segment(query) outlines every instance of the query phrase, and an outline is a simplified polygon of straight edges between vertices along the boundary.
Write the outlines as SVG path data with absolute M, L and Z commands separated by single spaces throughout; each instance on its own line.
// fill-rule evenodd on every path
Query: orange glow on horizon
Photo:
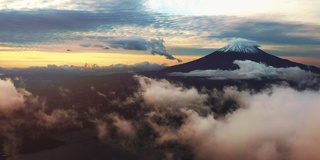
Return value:
M 293 57 L 289 56 L 283 56 L 280 58 L 288 59 L 288 60 L 304 64 L 309 65 L 313 65 L 319 67 L 320 67 L 320 58 L 308 57 L 303 57 L 291 56 Z
M 143 62 L 148 61 L 146 62 L 161 64 L 165 64 L 169 66 L 180 64 L 175 60 L 169 60 L 162 56 L 147 54 L 149 53 L 118 53 L 86 52 L 56 52 L 34 51 L 20 51 L 8 49 L 2 49 L 0 52 L 1 59 L 0 60 L 0 67 L 7 68 L 25 68 L 29 67 L 36 66 L 59 65 L 69 65 L 82 66 L 87 63 L 90 64 L 96 64 L 100 66 L 107 66 L 115 64 L 125 64 L 129 65 Z M 287 59 L 292 61 L 309 65 L 320 66 L 320 58 L 308 57 L 304 57 L 282 56 L 281 58 Z M 182 59 L 184 63 L 200 58 L 202 56 L 176 56 L 176 58 Z
M 82 66 L 87 63 L 92 64 L 96 64 L 100 66 L 108 66 L 114 64 L 134 64 L 144 62 L 146 61 L 152 63 L 165 64 L 169 66 L 179 64 L 176 60 L 169 60 L 162 56 L 154 55 L 143 53 L 139 54 L 119 53 L 98 53 L 100 52 L 91 53 L 87 52 L 87 53 L 82 52 L 78 53 L 70 52 L 54 52 L 32 51 L 10 51 L 0 51 L 0 57 L 1 55 L 0 63 L 0 67 L 7 68 L 25 68 L 33 66 L 46 66 L 51 64 L 58 65 L 69 65 Z M 175 56 L 183 61 L 183 63 L 194 60 L 201 57 L 199 56 Z

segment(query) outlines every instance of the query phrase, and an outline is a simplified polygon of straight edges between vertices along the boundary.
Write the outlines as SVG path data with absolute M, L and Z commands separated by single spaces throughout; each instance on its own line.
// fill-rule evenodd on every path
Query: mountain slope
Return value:
M 233 63 L 236 60 L 248 60 L 260 63 L 264 63 L 268 66 L 272 66 L 276 68 L 299 67 L 304 70 L 305 70 L 320 74 L 320 69 L 314 66 L 309 66 L 284 59 L 274 56 L 265 52 L 258 48 L 260 46 L 255 43 L 251 41 L 240 39 L 236 39 L 238 40 L 233 41 L 228 45 L 206 56 L 196 60 L 184 64 L 168 67 L 160 71 L 164 73 L 179 72 L 189 72 L 195 70 L 221 69 L 224 70 L 232 70 L 239 69 L 239 66 Z

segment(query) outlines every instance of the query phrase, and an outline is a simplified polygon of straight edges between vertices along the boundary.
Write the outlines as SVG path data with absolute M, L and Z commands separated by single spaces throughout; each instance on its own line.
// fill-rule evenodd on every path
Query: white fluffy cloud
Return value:
M 15 87 L 11 80 L 8 79 L 4 80 L 0 79 L 0 112 L 10 112 L 18 109 L 24 106 L 24 97 L 23 93 L 19 92 Z
M 215 119 L 212 112 L 206 115 L 201 115 L 192 108 L 189 107 L 184 103 L 192 101 L 188 97 L 180 98 L 173 93 L 179 91 L 183 97 L 185 88 L 172 84 L 165 80 L 156 80 L 140 77 L 139 81 L 142 87 L 142 96 L 147 105 L 157 105 L 165 102 L 172 108 L 177 107 L 176 113 L 170 112 L 166 114 L 179 114 L 187 116 L 181 126 L 177 128 L 162 125 L 154 122 L 150 119 L 147 120 L 159 135 L 156 141 L 160 145 L 169 142 L 176 142 L 191 147 L 197 159 L 210 160 L 234 160 L 238 159 L 261 160 L 271 159 L 278 160 L 285 159 L 292 160 L 319 159 L 319 148 L 320 142 L 318 136 L 320 133 L 319 119 L 320 109 L 320 91 L 304 91 L 300 92 L 291 88 L 278 86 L 256 93 L 249 91 L 239 91 L 234 88 L 227 88 L 221 94 L 228 94 L 221 97 L 221 100 L 229 95 L 233 95 L 239 102 L 241 108 L 232 113 L 230 113 L 223 118 Z M 155 116 L 160 112 L 156 110 L 149 114 L 149 117 Z M 160 88 L 160 92 L 153 92 L 150 95 L 150 90 L 155 90 Z M 176 97 L 175 101 L 170 101 L 169 96 Z M 202 97 L 196 91 L 193 95 Z M 198 106 L 198 103 L 193 104 Z
M 210 115 L 206 117 L 201 117 L 194 112 L 188 111 L 188 119 L 182 127 L 177 132 L 179 139 L 191 146 L 194 146 L 199 158 L 204 159 L 255 159 L 259 160 L 270 159 L 289 159 L 293 160 L 314 159 L 320 158 L 318 153 L 320 150 L 316 148 L 319 144 L 317 136 L 320 130 L 318 123 L 320 119 L 317 115 L 319 115 L 320 111 L 319 103 L 320 93 L 311 91 L 299 92 L 289 88 L 272 88 L 272 94 L 269 94 L 269 91 L 248 96 L 245 94 L 239 98 L 247 104 L 241 109 L 229 115 L 223 120 L 214 120 Z
M 81 126 L 81 122 L 76 120 L 78 115 L 75 111 L 71 110 L 55 109 L 49 113 L 46 111 L 46 107 L 44 102 L 40 101 L 37 97 L 33 95 L 29 92 L 23 89 L 18 89 L 14 86 L 13 82 L 9 79 L 4 80 L 0 79 L 0 114 L 1 118 L 0 125 L 0 135 L 2 142 L 1 144 L 2 150 L 1 152 L 10 157 L 14 159 L 18 151 L 17 149 L 21 143 L 22 139 L 21 137 L 25 136 L 26 132 L 30 132 L 32 130 L 31 134 L 35 135 L 39 134 L 37 129 L 41 128 L 41 133 L 47 129 L 51 129 L 56 130 L 63 129 L 71 127 L 77 127 Z
M 143 98 L 146 104 L 149 105 L 157 106 L 163 108 L 187 107 L 203 105 L 207 98 L 207 95 L 199 93 L 197 89 L 193 88 L 185 88 L 185 87 L 173 84 L 166 80 L 165 79 L 157 80 L 145 77 L 138 76 L 134 77 L 139 81 L 140 85 L 140 91 Z
M 317 76 L 311 72 L 304 71 L 298 67 L 276 68 L 271 66 L 267 66 L 264 64 L 255 62 L 248 60 L 235 60 L 234 63 L 240 67 L 240 69 L 234 70 L 219 70 L 221 69 L 213 70 L 196 70 L 185 73 L 183 72 L 173 72 L 168 75 L 174 76 L 178 76 L 201 77 L 206 77 L 209 79 L 217 80 L 222 79 L 220 80 L 227 79 L 256 79 L 265 77 L 268 78 L 277 78 L 297 82 L 301 84 L 308 84 L 312 85 L 318 83 Z
M 132 123 L 132 122 L 126 120 L 118 116 L 114 115 L 113 117 L 112 115 L 113 122 L 114 120 L 113 124 L 117 129 L 118 133 L 122 136 L 126 137 L 127 138 L 134 138 L 136 136 L 136 132 L 135 128 Z

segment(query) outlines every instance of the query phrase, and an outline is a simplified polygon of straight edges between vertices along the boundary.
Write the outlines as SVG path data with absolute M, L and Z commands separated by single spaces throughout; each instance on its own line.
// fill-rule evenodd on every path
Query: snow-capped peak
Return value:
M 258 43 L 254 41 L 249 40 L 241 38 L 236 38 L 238 39 L 233 40 L 226 46 L 216 51 L 225 52 L 233 52 L 250 53 L 259 53 L 260 51 L 261 50 L 257 47 L 260 47 Z

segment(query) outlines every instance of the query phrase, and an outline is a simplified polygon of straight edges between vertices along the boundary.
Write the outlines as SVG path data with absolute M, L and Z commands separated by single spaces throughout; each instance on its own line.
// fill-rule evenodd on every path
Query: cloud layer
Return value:
M 193 159 L 212 160 L 234 160 L 238 159 L 261 160 L 269 159 L 280 160 L 285 159 L 292 160 L 319 159 L 319 139 L 320 129 L 319 124 L 320 104 L 320 92 L 307 90 L 299 91 L 286 86 L 276 85 L 258 92 L 250 90 L 240 90 L 235 87 L 227 87 L 221 90 L 198 89 L 174 83 L 164 79 L 159 80 L 141 76 L 135 76 L 138 86 L 136 92 L 121 99 L 116 99 L 109 103 L 112 107 L 105 110 L 98 106 L 86 106 L 82 109 L 65 106 L 61 108 L 53 108 L 49 112 L 45 102 L 38 97 L 23 89 L 17 89 L 10 80 L 0 80 L 0 89 L 7 91 L 0 94 L 0 115 L 1 120 L 0 125 L 0 136 L 5 140 L 3 144 L 3 152 L 11 157 L 17 154 L 19 146 L 23 141 L 19 138 L 26 134 L 35 135 L 54 130 L 65 130 L 76 127 L 82 128 L 84 124 L 95 125 L 98 139 L 111 146 L 119 146 L 139 155 L 141 159 L 149 159 L 145 154 L 153 159 L 161 157 L 170 159 L 181 159 L 185 156 Z M 226 112 L 219 112 L 219 107 L 229 107 L 236 106 L 234 110 Z M 61 87 L 58 93 L 69 94 L 73 91 Z M 97 92 L 96 88 L 92 87 L 82 91 L 89 93 Z M 26 128 L 17 127 L 22 125 L 26 126 Z M 9 113 L 7 108 L 12 108 Z M 107 94 L 104 98 L 111 95 Z M 5 101 L 8 97 L 12 98 Z
M 299 67 L 277 68 L 271 66 L 267 66 L 264 64 L 255 62 L 248 60 L 234 60 L 234 64 L 238 65 L 240 68 L 236 70 L 198 70 L 191 71 L 186 73 L 180 72 L 169 73 L 169 75 L 174 76 L 200 77 L 205 77 L 209 79 L 215 80 L 236 79 L 250 79 L 269 78 L 273 78 L 280 79 L 297 82 L 297 83 L 310 85 L 318 84 L 318 80 L 317 75 L 311 72 L 305 71 L 299 68 Z
M 29 75 L 38 74 L 65 74 L 86 75 L 100 75 L 104 74 L 125 73 L 132 73 L 148 71 L 154 71 L 162 69 L 166 67 L 165 65 L 158 64 L 146 62 L 143 62 L 139 63 L 130 65 L 122 64 L 116 64 L 108 66 L 99 66 L 95 64 L 86 64 L 83 66 L 73 66 L 65 65 L 61 66 L 53 65 L 49 65 L 46 67 L 34 67 L 24 68 L 4 69 L 2 71 L 3 73 L 18 74 L 31 74 Z
M 63 130 L 67 128 L 76 127 L 80 127 L 82 126 L 81 122 L 77 121 L 78 115 L 77 113 L 71 110 L 67 109 L 55 109 L 49 112 L 44 102 L 38 97 L 33 95 L 29 92 L 23 89 L 17 89 L 14 85 L 12 81 L 8 79 L 4 80 L 0 79 L 0 88 L 1 92 L 0 97 L 0 138 L 2 147 L 1 154 L 12 158 L 16 158 L 16 156 L 19 152 L 18 148 L 22 144 L 22 140 L 26 135 L 31 136 L 36 136 L 40 135 L 44 132 L 51 130 Z
M 169 47 L 208 48 L 220 48 L 231 39 L 239 37 L 250 39 L 257 41 L 264 46 L 269 45 L 273 51 L 281 51 L 282 54 L 289 55 L 294 55 L 304 53 L 314 54 L 311 56 L 317 56 L 312 52 L 319 51 L 317 47 L 320 43 L 318 34 L 316 34 L 319 29 L 319 24 L 276 20 L 273 18 L 262 19 L 258 18 L 237 17 L 225 15 L 213 16 L 188 16 L 165 14 L 151 11 L 145 6 L 143 1 L 137 0 L 131 1 L 123 0 L 121 1 L 108 0 L 102 1 L 79 2 L 75 4 L 70 1 L 61 1 L 52 3 L 39 1 L 32 3 L 25 1 L 19 2 L 4 1 L 1 6 L 3 10 L 0 10 L 1 17 L 0 35 L 1 33 L 0 45 L 3 46 L 25 47 L 31 49 L 37 49 L 45 46 L 47 50 L 53 50 L 47 45 L 63 44 L 66 48 L 71 45 L 78 46 L 86 41 L 97 41 L 110 38 L 120 39 L 126 37 L 138 37 L 150 41 L 156 37 L 160 37 L 164 39 Z M 145 46 L 130 46 L 122 46 L 122 48 L 132 49 L 132 47 L 141 49 Z M 298 53 L 295 49 L 294 53 L 288 51 L 294 46 L 300 49 Z M 155 53 L 169 53 L 157 49 Z M 273 48 L 281 46 L 285 48 Z M 308 45 L 308 47 L 301 47 Z
M 140 77 L 138 77 L 143 89 L 146 85 L 144 83 L 149 83 L 147 88 L 140 91 L 146 103 L 151 106 L 157 106 L 164 103 L 163 108 L 170 106 L 171 110 L 168 114 L 185 116 L 181 126 L 177 128 L 170 125 L 159 125 L 156 121 L 152 121 L 152 117 L 163 116 L 162 110 L 153 112 L 149 121 L 160 136 L 155 140 L 160 146 L 169 142 L 174 142 L 186 145 L 192 148 L 196 159 L 216 159 L 220 160 L 247 159 L 257 160 L 272 159 L 278 160 L 283 159 L 295 160 L 310 159 L 319 159 L 317 146 L 319 145 L 318 136 L 320 127 L 317 125 L 320 120 L 318 115 L 320 111 L 319 104 L 320 93 L 317 91 L 306 91 L 300 92 L 288 87 L 275 86 L 262 92 L 254 93 L 250 91 L 239 91 L 234 88 L 228 88 L 223 91 L 224 96 L 219 98 L 234 96 L 240 105 L 240 108 L 234 112 L 227 114 L 224 118 L 214 119 L 213 113 L 207 112 L 207 114 L 197 111 L 200 106 L 205 109 L 205 105 L 201 103 L 192 103 L 181 108 L 180 103 L 192 102 L 192 100 L 178 98 L 174 103 L 166 104 L 169 100 L 167 94 L 158 93 L 154 92 L 153 97 L 162 102 L 148 100 L 149 89 L 161 87 L 169 93 L 171 97 L 184 97 L 186 92 L 192 92 L 193 89 L 181 88 L 172 84 L 167 87 L 163 87 L 165 80 L 156 81 Z M 193 93 L 201 97 L 202 93 Z

